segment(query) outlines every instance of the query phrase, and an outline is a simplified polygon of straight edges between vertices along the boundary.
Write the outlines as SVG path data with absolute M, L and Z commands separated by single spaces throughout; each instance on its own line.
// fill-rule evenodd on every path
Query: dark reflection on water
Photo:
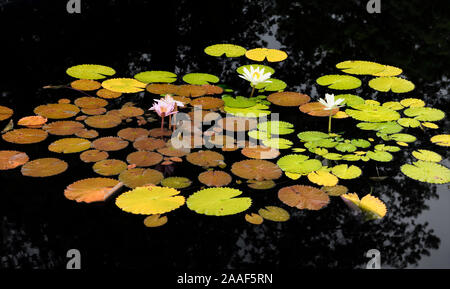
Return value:
M 261 46 L 280 47 L 288 52 L 289 58 L 284 63 L 274 65 L 276 77 L 285 80 L 290 87 L 317 97 L 326 91 L 313 82 L 320 75 L 338 72 L 333 68 L 337 62 L 348 59 L 367 59 L 401 67 L 407 77 L 416 84 L 416 90 L 407 95 L 421 97 L 430 105 L 447 111 L 448 103 L 450 52 L 450 20 L 445 1 L 384 1 L 381 15 L 371 15 L 365 12 L 365 1 L 222 1 L 219 7 L 208 1 L 98 1 L 83 1 L 82 15 L 68 15 L 65 11 L 65 3 L 55 4 L 48 1 L 18 1 L 0 2 L 0 25 L 10 29 L 2 29 L 2 63 L 0 87 L 0 104 L 16 108 L 16 118 L 29 114 L 36 105 L 65 97 L 78 95 L 68 91 L 45 91 L 40 89 L 43 85 L 64 83 L 70 80 L 63 72 L 71 65 L 83 63 L 100 63 L 116 68 L 119 77 L 127 77 L 144 70 L 159 69 L 174 71 L 180 75 L 195 71 L 208 72 L 218 75 L 245 95 L 249 92 L 232 69 L 245 61 L 210 58 L 202 53 L 204 46 L 220 42 L 236 43 L 249 48 Z M 92 175 L 90 166 L 79 162 L 77 156 L 63 156 L 72 166 L 61 176 L 40 180 L 21 177 L 19 170 L 1 173 L 1 225 L 0 268 L 65 268 L 67 249 L 75 248 L 81 251 L 83 268 L 174 268 L 179 270 L 237 268 L 363 268 L 368 260 L 363 254 L 372 247 L 381 250 L 383 266 L 399 268 L 415 266 L 422 257 L 439 248 L 440 240 L 429 224 L 415 221 L 416 217 L 428 209 L 426 201 L 439 198 L 435 186 L 417 182 L 404 177 L 399 171 L 399 165 L 410 161 L 409 152 L 416 147 L 428 148 L 447 156 L 446 150 L 432 145 L 428 140 L 435 132 L 414 130 L 408 130 L 420 139 L 409 148 L 395 154 L 395 160 L 387 165 L 371 163 L 364 165 L 364 174 L 359 180 L 342 182 L 361 196 L 371 192 L 386 202 L 389 212 L 383 220 L 366 223 L 351 213 L 339 199 L 333 199 L 328 207 L 317 212 L 291 211 L 293 218 L 289 222 L 278 224 L 267 222 L 258 227 L 246 225 L 241 215 L 219 218 L 196 215 L 184 207 L 170 214 L 167 226 L 150 230 L 143 227 L 141 217 L 124 213 L 115 206 L 112 200 L 99 204 L 78 204 L 65 200 L 62 191 L 70 182 Z M 296 109 L 276 109 L 284 120 L 296 123 L 297 130 L 326 129 L 326 120 L 300 115 Z M 236 185 L 253 196 L 255 207 L 277 203 L 276 192 L 281 186 L 296 183 L 283 178 L 276 189 L 266 192 L 249 191 L 243 186 Z M 335 130 L 354 136 L 368 136 L 356 128 L 351 120 L 334 121 Z M 47 151 L 46 145 L 55 139 L 51 137 L 45 143 L 23 148 L 33 158 L 56 155 Z M 377 93 L 364 86 L 355 92 L 363 97 L 381 100 L 399 99 L 397 95 Z M 202 171 L 200 167 L 175 167 L 173 175 L 189 175 L 193 180 Z M 146 94 L 123 100 L 149 105 L 152 97 Z M 385 182 L 373 182 L 368 177 L 377 175 L 377 168 L 380 176 L 391 176 Z M 229 165 L 242 156 L 236 153 L 226 158 Z M 199 188 L 198 184 L 182 193 L 187 196 Z M 110 157 L 122 157 L 132 150 L 128 149 Z M 1 149 L 17 148 L 1 141 Z M 440 192 L 448 193 L 448 187 L 440 186 Z M 439 123 L 441 127 L 449 127 L 447 121 Z

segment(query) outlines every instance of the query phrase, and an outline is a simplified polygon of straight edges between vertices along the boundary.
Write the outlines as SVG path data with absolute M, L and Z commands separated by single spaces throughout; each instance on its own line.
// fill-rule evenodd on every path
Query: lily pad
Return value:
M 326 75 L 317 79 L 316 81 L 319 85 L 326 86 L 331 89 L 342 90 L 348 90 L 357 88 L 361 86 L 361 81 L 357 78 L 352 76 L 346 75 Z
M 363 122 L 357 124 L 357 127 L 364 130 L 372 130 L 377 131 L 381 133 L 388 134 L 397 133 L 403 130 L 402 126 L 395 122 L 383 122 L 377 123 Z
M 162 214 L 177 209 L 185 203 L 185 197 L 177 195 L 181 192 L 172 188 L 152 186 L 146 187 L 139 187 L 124 193 L 117 197 L 115 204 L 124 211 L 135 214 L 142 214 L 146 215 L 155 214 Z
M 264 208 L 262 208 L 258 210 L 258 214 L 265 219 L 268 220 L 276 222 L 284 222 L 290 219 L 290 217 L 289 213 L 285 210 L 279 207 L 273 206 L 267 206 Z
M 444 118 L 445 118 L 445 113 L 441 110 L 429 107 L 412 107 L 412 108 L 405 109 L 404 114 L 415 119 L 419 121 L 438 121 Z
M 245 54 L 247 50 L 243 47 L 238 45 L 228 44 L 216 44 L 206 47 L 204 50 L 205 53 L 211 56 L 219 57 L 225 54 L 226 57 L 239 57 Z
M 435 162 L 439 162 L 442 160 L 442 156 L 432 151 L 423 149 L 419 149 L 412 152 L 412 154 L 416 159 L 424 161 Z
M 332 173 L 341 179 L 352 179 L 356 178 L 360 176 L 362 172 L 360 168 L 356 166 L 353 165 L 349 166 L 346 164 L 343 164 L 335 166 L 332 169 Z
M 288 56 L 286 52 L 276 49 L 260 48 L 256 48 L 254 49 L 248 50 L 245 54 L 246 57 L 252 60 L 257 61 L 262 61 L 265 59 L 270 62 L 279 62 L 285 60 Z
M 188 208 L 200 214 L 219 216 L 232 215 L 245 211 L 251 206 L 252 200 L 247 197 L 236 197 L 241 195 L 242 191 L 230 188 L 209 188 L 198 191 L 189 197 L 186 201 Z
M 69 76 L 71 76 L 75 78 L 84 79 L 102 79 L 115 74 L 117 72 L 112 68 L 107 66 L 91 64 L 82 64 L 84 65 L 79 65 L 73 66 L 67 69 L 66 72 Z
M 368 157 L 373 160 L 381 162 L 388 162 L 392 160 L 393 158 L 392 154 L 388 153 L 390 152 L 382 151 L 368 151 L 366 155 Z
M 349 116 L 353 118 L 361 121 L 372 122 L 385 122 L 392 121 L 396 120 L 400 118 L 400 114 L 396 111 L 385 107 L 380 106 L 376 106 L 365 104 L 355 105 L 352 107 L 355 109 L 346 109 L 345 111 Z
M 298 208 L 299 209 L 317 210 L 321 209 L 326 206 L 329 202 L 329 196 L 324 192 L 317 188 L 309 186 L 297 185 L 285 187 L 278 191 L 278 198 L 284 203 L 289 206 Z
M 306 156 L 301 154 L 291 154 L 282 157 L 277 161 L 277 165 L 285 172 L 300 174 L 307 174 L 313 171 L 319 170 L 322 166 L 322 164 L 319 160 L 315 159 L 310 159 Z
M 219 82 L 219 78 L 216 76 L 211 74 L 203 73 L 190 73 L 183 76 L 183 81 L 190 84 L 195 85 L 204 85 Z
M 178 76 L 174 73 L 166 71 L 145 71 L 134 75 L 134 78 L 143 83 L 171 83 L 176 81 Z
M 434 162 L 423 161 L 419 160 L 420 161 L 413 162 L 413 164 L 405 164 L 400 167 L 401 171 L 407 176 L 418 181 L 436 184 L 444 184 L 450 182 L 450 169 L 444 166 Z
M 363 75 L 372 75 L 381 72 L 385 69 L 384 65 L 378 63 L 367 61 L 363 61 L 355 60 L 357 61 L 350 60 L 348 61 L 344 61 L 337 64 L 336 67 L 346 73 L 352 74 Z
M 411 91 L 415 88 L 415 85 L 411 82 L 405 79 L 397 77 L 378 77 L 369 81 L 369 86 L 374 89 L 379 91 L 386 92 L 391 91 L 395 93 L 405 93 Z
M 102 87 L 111 91 L 123 93 L 135 93 L 140 92 L 145 90 L 146 84 L 135 79 L 129 78 L 113 78 L 102 82 Z

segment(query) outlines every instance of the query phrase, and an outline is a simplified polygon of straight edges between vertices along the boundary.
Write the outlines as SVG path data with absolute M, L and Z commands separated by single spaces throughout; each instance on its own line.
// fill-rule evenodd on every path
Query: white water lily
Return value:
M 244 74 L 242 74 L 238 76 L 250 82 L 253 87 L 261 83 L 272 83 L 270 82 L 272 81 L 268 80 L 271 76 L 272 73 L 268 72 L 264 74 L 264 68 L 257 67 L 256 69 L 252 66 L 250 66 L 250 72 L 245 66 L 243 69 Z
M 336 101 L 334 94 L 325 94 L 325 100 L 321 98 L 320 97 L 319 102 L 325 106 L 324 110 L 331 110 L 335 108 L 341 107 L 343 105 L 339 105 L 346 99 L 340 98 L 339 97 Z

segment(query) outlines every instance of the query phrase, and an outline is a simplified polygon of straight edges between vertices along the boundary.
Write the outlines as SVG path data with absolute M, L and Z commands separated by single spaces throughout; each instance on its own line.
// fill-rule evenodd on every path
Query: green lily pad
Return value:
M 271 134 L 269 132 L 256 130 L 252 130 L 247 133 L 251 138 L 252 138 L 260 140 L 265 140 L 271 138 Z
M 445 118 L 445 113 L 441 110 L 429 107 L 412 107 L 412 108 L 405 109 L 404 114 L 415 119 L 419 121 L 438 121 L 444 118 Z
M 381 133 L 389 134 L 393 133 L 397 133 L 403 130 L 402 126 L 395 122 L 391 122 L 373 123 L 363 122 L 357 124 L 357 127 L 364 130 L 372 130 L 377 131 Z
M 342 154 L 334 153 L 327 153 L 321 156 L 325 158 L 325 159 L 334 160 L 341 160 L 342 158 Z
M 66 72 L 69 76 L 80 79 L 89 79 L 93 80 L 98 79 L 103 79 L 107 77 L 107 76 L 111 76 L 115 74 L 117 72 L 112 68 L 107 66 L 90 64 L 82 64 L 84 65 L 79 65 L 73 66 L 67 69 Z
M 339 143 L 339 144 L 335 146 L 335 149 L 341 152 L 353 152 L 357 150 L 357 147 L 354 145 L 350 143 Z M 370 143 L 369 144 L 370 146 Z
M 444 166 L 434 162 L 423 161 L 419 160 L 411 164 L 405 164 L 400 167 L 402 173 L 411 178 L 419 181 L 424 182 L 436 184 L 444 184 L 450 182 L 450 169 Z
M 392 121 L 396 120 L 400 118 L 400 114 L 396 111 L 391 109 L 380 106 L 375 106 L 368 104 L 357 105 L 353 106 L 354 109 L 346 109 L 345 111 L 349 116 L 353 118 L 361 121 L 372 122 L 385 122 Z
M 395 93 L 405 93 L 411 91 L 415 88 L 415 85 L 411 82 L 405 79 L 397 77 L 378 77 L 369 81 L 369 86 L 374 89 L 382 92 L 386 92 L 391 91 Z
M 416 141 L 416 137 L 412 135 L 403 133 L 395 133 L 397 134 L 387 135 L 381 135 L 382 139 L 387 141 L 388 140 L 393 140 L 399 142 L 407 142 L 407 143 Z
M 404 127 L 410 127 L 415 128 L 420 126 L 420 122 L 418 120 L 411 118 L 401 118 L 397 120 L 398 123 Z
M 334 147 L 339 143 L 335 141 L 334 140 L 330 138 L 328 139 L 324 139 L 313 141 L 312 141 L 305 143 L 305 147 L 310 148 L 315 147 L 332 148 Z
M 134 78 L 144 83 L 171 83 L 176 81 L 178 76 L 174 73 L 166 71 L 145 71 L 135 75 Z
M 365 100 L 361 97 L 356 95 L 350 94 L 338 94 L 340 95 L 335 95 L 335 100 L 340 99 L 344 99 L 344 100 L 341 104 L 346 105 L 351 107 L 351 106 L 360 104 L 364 104 Z
M 262 141 L 265 146 L 278 149 L 286 149 L 291 148 L 293 144 L 290 140 L 282 138 L 268 138 L 270 139 L 265 139 Z
M 243 56 L 246 52 L 247 50 L 243 47 L 238 45 L 228 44 L 217 44 L 206 47 L 204 50 L 205 53 L 211 56 L 219 57 L 225 54 L 226 57 L 238 57 Z
M 319 77 L 316 81 L 319 85 L 326 86 L 331 89 L 342 90 L 348 90 L 357 88 L 361 86 L 361 81 L 357 78 L 352 76 L 346 75 L 324 75 L 326 76 Z
M 257 104 L 253 106 L 246 108 L 236 108 L 225 106 L 224 109 L 225 112 L 236 116 L 247 117 L 260 117 L 265 116 L 270 114 L 271 112 L 272 111 L 268 110 L 269 106 L 261 104 Z
M 353 165 L 349 166 L 346 164 L 342 164 L 340 165 L 334 166 L 332 169 L 332 173 L 336 176 L 341 179 L 352 179 L 356 178 L 360 176 L 362 172 L 360 168 L 356 166 Z
M 223 94 L 222 99 L 227 107 L 238 108 L 246 108 L 251 107 L 257 104 L 256 98 L 249 98 L 241 96 L 236 96 L 235 98 L 229 95 L 224 95 Z
M 287 84 L 283 81 L 278 79 L 270 78 L 267 80 L 272 82 L 267 82 L 261 83 L 255 86 L 255 88 L 262 92 L 265 91 L 280 91 L 284 90 L 287 86 Z
M 258 124 L 257 127 L 260 131 L 265 131 L 273 135 L 284 135 L 289 134 L 294 132 L 294 125 L 288 122 L 280 121 L 266 121 L 268 122 L 263 122 Z
M 393 158 L 392 154 L 388 153 L 390 152 L 382 151 L 368 151 L 366 154 L 366 156 L 373 160 L 381 162 L 388 162 L 392 160 Z
M 361 156 L 352 154 L 342 155 L 342 160 L 349 161 L 359 161 L 361 158 Z
M 351 144 L 357 147 L 364 148 L 366 148 L 370 147 L 371 143 L 369 141 L 362 139 L 352 139 L 351 142 Z
M 400 147 L 396 146 L 389 146 L 382 144 L 377 144 L 379 145 L 375 145 L 375 147 L 374 147 L 376 151 L 383 151 L 396 152 L 400 151 Z
M 196 213 L 208 215 L 221 216 L 237 214 L 246 210 L 251 206 L 252 200 L 247 197 L 243 197 L 235 198 L 243 193 L 242 191 L 230 188 L 209 188 L 198 191 L 190 196 L 187 200 L 186 203 L 189 209 L 195 211 Z
M 219 82 L 219 78 L 216 76 L 211 74 L 203 73 L 190 73 L 183 76 L 183 81 L 190 84 L 197 85 L 205 85 Z
M 307 174 L 313 171 L 319 170 L 322 166 L 322 164 L 319 160 L 315 159 L 310 159 L 306 156 L 301 154 L 291 154 L 282 157 L 277 161 L 277 165 L 285 172 L 300 174 Z
M 314 141 L 328 138 L 330 137 L 329 134 L 324 133 L 319 131 L 304 131 L 306 132 L 302 132 L 297 135 L 300 140 L 306 142 Z
M 400 102 L 390 101 L 391 102 L 386 102 L 382 104 L 382 106 L 393 110 L 401 110 L 405 108 Z
M 336 67 L 346 73 L 352 74 L 363 75 L 370 75 L 375 74 L 381 72 L 385 69 L 384 65 L 378 63 L 367 61 L 353 61 L 349 60 L 351 61 L 344 61 L 337 64 Z
M 439 162 L 442 160 L 442 156 L 432 151 L 423 149 L 419 149 L 412 152 L 412 154 L 416 159 L 424 161 L 435 162 Z

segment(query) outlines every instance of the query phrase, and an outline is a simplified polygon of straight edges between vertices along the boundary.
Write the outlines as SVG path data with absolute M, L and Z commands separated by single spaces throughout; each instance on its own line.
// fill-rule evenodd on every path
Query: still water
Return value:
M 204 72 L 217 75 L 228 84 L 243 93 L 249 93 L 233 70 L 242 64 L 239 60 L 215 59 L 202 53 L 206 46 L 218 43 L 234 43 L 248 48 L 263 47 L 283 49 L 290 56 L 286 61 L 275 65 L 276 77 L 285 81 L 289 90 L 305 93 L 314 98 L 323 97 L 325 90 L 314 83 L 317 77 L 334 72 L 334 65 L 340 61 L 354 59 L 369 60 L 400 67 L 416 87 L 410 96 L 424 99 L 428 105 L 448 112 L 450 81 L 450 20 L 447 1 L 382 1 L 382 13 L 367 14 L 365 1 L 221 1 L 220 5 L 207 1 L 82 1 L 82 14 L 71 15 L 66 12 L 65 1 L 57 4 L 46 1 L 17 1 L 0 1 L 1 50 L 0 104 L 14 108 L 17 117 L 31 114 L 35 106 L 65 97 L 77 97 L 70 91 L 50 91 L 41 89 L 44 85 L 69 83 L 70 79 L 65 73 L 66 68 L 76 64 L 96 63 L 115 67 L 118 77 L 129 77 L 144 70 L 168 70 L 181 75 L 191 72 Z M 395 159 L 387 165 L 367 166 L 361 179 L 344 183 L 353 191 L 364 195 L 370 191 L 386 203 L 389 212 L 381 221 L 363 222 L 338 199 L 320 211 L 291 211 L 291 220 L 285 223 L 265 223 L 260 226 L 250 226 L 240 215 L 221 218 L 198 215 L 184 207 L 170 214 L 169 223 L 161 228 L 147 229 L 142 225 L 142 217 L 124 213 L 114 205 L 113 199 L 97 204 L 80 204 L 64 199 L 63 189 L 74 181 L 92 175 L 90 166 L 79 162 L 78 156 L 63 157 L 73 166 L 60 176 L 44 179 L 23 178 L 18 170 L 0 174 L 1 187 L 0 218 L 1 229 L 0 268 L 65 268 L 67 249 L 76 248 L 82 253 L 84 269 L 109 268 L 133 269 L 162 268 L 201 270 L 276 268 L 363 268 L 368 260 L 365 251 L 376 247 L 381 253 L 382 268 L 450 268 L 450 193 L 447 185 L 431 185 L 406 178 L 399 170 L 400 165 L 410 161 L 410 150 L 419 147 L 435 151 L 447 158 L 447 151 L 430 143 L 431 132 L 411 131 L 419 139 L 409 149 L 395 154 Z M 301 114 L 295 109 L 278 109 L 282 119 L 294 123 L 298 130 L 324 130 L 327 124 L 325 119 L 318 120 Z M 284 178 L 272 191 L 256 192 L 255 205 L 280 205 L 276 195 L 279 187 L 295 183 Z M 195 180 L 201 169 L 185 163 L 164 175 L 183 175 Z M 44 143 L 23 148 L 32 159 L 49 154 Z M 336 124 L 336 130 L 345 131 L 346 135 L 359 136 L 361 132 L 351 121 Z M 355 91 L 362 97 L 385 101 L 383 95 L 365 87 Z M 146 93 L 123 101 L 134 101 L 142 107 L 150 107 L 152 96 Z M 237 153 L 226 158 L 228 166 L 243 157 Z M 381 182 L 369 180 L 378 171 L 380 175 L 390 177 Z M 187 196 L 199 189 L 201 184 L 197 183 L 182 193 Z M 448 132 L 448 120 L 439 122 L 441 132 Z M 1 140 L 0 149 L 13 149 L 12 145 Z M 448 158 L 443 164 L 449 166 Z

